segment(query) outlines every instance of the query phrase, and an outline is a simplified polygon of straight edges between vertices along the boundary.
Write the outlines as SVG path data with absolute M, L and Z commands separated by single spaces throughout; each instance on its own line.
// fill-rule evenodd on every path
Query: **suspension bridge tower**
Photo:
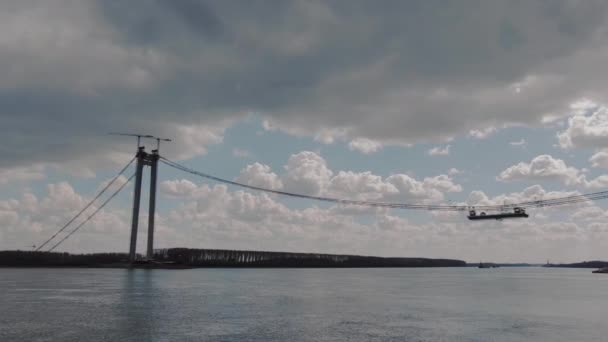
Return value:
M 147 244 L 146 259 L 152 260 L 154 256 L 154 240 L 155 222 L 156 194 L 157 184 L 160 143 L 162 141 L 170 142 L 171 139 L 160 138 L 150 135 L 144 135 L 125 133 L 111 133 L 115 135 L 137 136 L 136 169 L 133 201 L 131 231 L 129 250 L 129 262 L 134 262 L 137 256 L 136 252 L 139 218 L 143 172 L 145 166 L 150 166 L 150 172 L 149 205 L 148 216 L 148 225 Z M 140 145 L 141 138 L 149 138 L 157 140 L 157 147 L 149 153 L 145 152 L 145 146 Z

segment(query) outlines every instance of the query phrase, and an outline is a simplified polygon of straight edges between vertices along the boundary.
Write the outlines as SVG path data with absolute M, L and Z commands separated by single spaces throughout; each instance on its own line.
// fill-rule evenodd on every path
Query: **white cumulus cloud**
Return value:
M 282 182 L 278 175 L 271 171 L 270 166 L 262 164 L 256 162 L 256 163 L 248 165 L 242 170 L 236 180 L 237 181 L 248 185 L 261 187 L 270 189 L 275 190 L 280 190 L 283 186 Z
M 378 151 L 382 148 L 382 144 L 380 142 L 369 139 L 363 138 L 357 138 L 350 141 L 348 145 L 350 150 L 356 150 L 362 153 L 367 154 L 373 153 Z
M 592 103 L 586 105 L 583 109 L 569 118 L 567 126 L 565 130 L 557 134 L 559 145 L 564 149 L 580 147 L 605 148 L 608 147 L 608 109 L 604 106 L 598 106 Z
M 434 147 L 427 151 L 428 155 L 433 156 L 446 156 L 450 154 L 450 149 L 451 145 L 447 145 L 444 147 Z
M 290 189 L 290 191 L 313 195 L 319 194 L 325 191 L 329 183 L 333 173 L 328 167 L 326 161 L 319 154 L 309 151 L 305 151 L 291 155 L 287 163 L 284 167 L 286 172 L 283 183 L 286 189 Z
M 601 151 L 597 152 L 590 157 L 589 161 L 591 162 L 593 167 L 604 168 L 608 168 L 608 151 L 604 150 L 605 151 Z
M 549 155 L 539 155 L 530 161 L 529 163 L 521 162 L 508 168 L 501 172 L 496 180 L 503 181 L 528 180 L 551 179 L 558 180 L 567 185 L 574 185 L 579 183 L 581 175 L 579 170 L 573 167 L 567 166 L 563 160 L 554 158 Z
M 496 179 L 500 181 L 518 181 L 525 180 L 529 181 L 546 180 L 555 180 L 569 186 L 581 186 L 596 189 L 608 186 L 608 175 L 601 175 L 590 180 L 585 176 L 586 169 L 579 169 L 575 167 L 569 166 L 561 159 L 555 158 L 549 155 L 539 155 L 531 160 L 529 163 L 523 162 L 510 166 L 499 174 Z

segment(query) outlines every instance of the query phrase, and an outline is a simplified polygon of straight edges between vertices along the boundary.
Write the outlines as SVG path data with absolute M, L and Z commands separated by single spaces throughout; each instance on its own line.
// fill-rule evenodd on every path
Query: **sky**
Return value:
M 161 155 L 196 170 L 243 183 L 302 194 L 360 200 L 407 203 L 477 205 L 507 204 L 601 191 L 608 187 L 608 80 L 604 71 L 608 53 L 608 1 L 325 1 L 303 0 L 263 1 L 175 1 L 11 0 L 0 3 L 0 249 L 29 249 L 50 237 L 81 209 L 133 158 L 137 144 L 131 137 L 111 136 L 110 131 L 149 134 L 174 140 L 161 145 Z M 161 165 L 159 170 L 156 246 L 291 251 L 389 256 L 458 258 L 471 262 L 568 262 L 608 258 L 608 205 L 600 201 L 565 207 L 529 209 L 530 219 L 470 222 L 465 214 L 354 207 L 270 195 L 216 183 Z M 128 251 L 133 186 L 129 186 L 56 250 L 71 252 Z M 144 252 L 147 226 L 148 174 L 144 180 L 138 251 Z M 94 204 L 75 224 L 97 209 L 109 193 Z M 133 173 L 132 166 L 111 189 L 115 189 Z M 144 141 L 148 150 L 155 147 L 154 141 Z

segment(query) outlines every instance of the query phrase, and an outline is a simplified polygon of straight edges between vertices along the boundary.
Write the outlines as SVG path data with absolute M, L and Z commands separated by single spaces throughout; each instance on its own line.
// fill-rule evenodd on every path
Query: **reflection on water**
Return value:
M 126 270 L 123 281 L 121 296 L 121 300 L 117 302 L 114 307 L 113 316 L 118 318 L 118 331 L 127 331 L 143 340 L 152 340 L 155 335 L 155 328 L 162 322 L 157 319 L 159 310 L 162 310 L 162 305 L 155 305 L 161 303 L 164 299 L 155 286 L 154 282 L 154 278 L 149 270 Z
M 608 334 L 605 318 L 608 314 L 608 276 L 592 275 L 588 270 L 531 268 L 525 269 L 495 269 L 459 268 L 455 269 L 257 269 L 139 270 L 105 269 L 0 269 L 0 341 L 454 341 L 603 341 Z

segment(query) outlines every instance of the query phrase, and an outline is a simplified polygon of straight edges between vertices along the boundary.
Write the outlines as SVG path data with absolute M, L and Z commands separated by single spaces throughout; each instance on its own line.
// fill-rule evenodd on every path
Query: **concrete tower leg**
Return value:
M 149 203 L 148 231 L 147 240 L 147 259 L 151 261 L 154 257 L 154 245 L 155 213 L 156 191 L 157 185 L 157 181 L 158 159 L 159 159 L 158 150 L 154 150 L 150 156 L 151 176 L 150 180 Z
M 129 255 L 129 261 L 134 262 L 136 258 L 136 249 L 138 226 L 141 191 L 142 177 L 144 162 L 146 155 L 145 151 L 143 146 L 138 148 L 137 156 L 136 174 L 134 194 L 133 203 L 132 222 Z

